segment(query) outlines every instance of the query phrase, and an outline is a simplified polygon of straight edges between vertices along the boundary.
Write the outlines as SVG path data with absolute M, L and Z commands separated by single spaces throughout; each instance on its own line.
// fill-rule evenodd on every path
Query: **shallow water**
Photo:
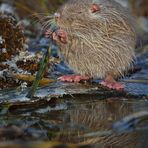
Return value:
M 17 127 L 16 133 L 13 132 L 15 136 L 5 134 L 5 138 L 8 140 L 29 140 L 33 141 L 38 140 L 42 141 L 43 140 L 61 141 L 62 142 L 87 144 L 95 146 L 101 146 L 105 147 L 110 146 L 136 148 L 134 147 L 142 148 L 146 148 L 148 143 L 147 144 L 148 129 L 143 130 L 144 127 L 147 127 L 147 120 L 142 120 L 141 123 L 133 122 L 134 117 L 130 120 L 131 124 L 132 125 L 128 126 L 128 121 L 122 124 L 127 127 L 122 132 L 118 132 L 124 127 L 120 126 L 118 130 L 113 128 L 114 123 L 120 120 L 126 116 L 141 111 L 148 111 L 148 100 L 139 100 L 131 98 L 130 99 L 115 97 L 109 98 L 105 98 L 101 101 L 99 97 L 95 97 L 87 96 L 89 97 L 73 98 L 66 98 L 59 100 L 52 104 L 41 106 L 32 110 L 23 110 L 19 109 L 14 112 L 8 113 L 7 116 L 1 116 L 1 128 L 10 128 L 10 131 L 16 129 L 13 127 Z M 4 136 L 0 136 L 1 141 L 3 141 Z M 139 127 L 141 130 L 136 131 Z M 20 133 L 17 133 L 18 129 Z

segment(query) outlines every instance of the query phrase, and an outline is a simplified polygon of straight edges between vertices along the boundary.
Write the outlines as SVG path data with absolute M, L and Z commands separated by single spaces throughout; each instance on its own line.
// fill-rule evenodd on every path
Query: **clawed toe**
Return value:
M 87 76 L 73 75 L 65 75 L 67 76 L 62 76 L 57 79 L 64 82 L 74 82 L 78 83 L 82 81 L 88 81 L 90 78 Z
M 102 85 L 110 89 L 119 90 L 117 91 L 122 90 L 124 89 L 124 85 L 118 82 L 110 82 L 102 81 L 101 84 Z

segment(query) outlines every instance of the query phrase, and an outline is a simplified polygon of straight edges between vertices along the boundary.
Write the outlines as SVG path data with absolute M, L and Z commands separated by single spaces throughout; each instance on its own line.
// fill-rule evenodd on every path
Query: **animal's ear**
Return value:
M 90 9 L 92 13 L 94 13 L 100 11 L 101 9 L 99 4 L 95 4 L 95 3 L 91 5 L 91 9 Z

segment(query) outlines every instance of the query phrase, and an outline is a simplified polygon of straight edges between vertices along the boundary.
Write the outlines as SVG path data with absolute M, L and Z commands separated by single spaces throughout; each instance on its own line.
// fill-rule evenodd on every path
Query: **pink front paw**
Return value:
M 54 32 L 49 28 L 50 29 L 46 30 L 45 35 L 46 38 L 52 37 L 53 40 L 57 40 L 58 38 L 58 36 L 56 32 Z
M 45 36 L 47 38 L 51 37 L 50 36 L 54 39 L 53 40 L 57 41 L 59 39 L 62 43 L 66 44 L 68 40 L 68 37 L 67 32 L 61 29 L 60 29 L 55 32 L 51 32 L 53 31 L 49 28 L 47 31 L 46 29 Z
M 58 36 L 61 42 L 65 44 L 67 43 L 68 39 L 68 37 L 67 32 L 61 29 L 59 30 L 58 31 Z
M 87 81 L 91 78 L 87 76 L 73 75 L 64 75 L 66 76 L 62 76 L 57 79 L 64 82 L 74 82 L 79 83 L 81 81 Z

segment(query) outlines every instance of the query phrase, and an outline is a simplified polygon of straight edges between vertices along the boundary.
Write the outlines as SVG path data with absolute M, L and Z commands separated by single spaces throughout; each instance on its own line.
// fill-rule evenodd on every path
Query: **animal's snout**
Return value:
M 54 15 L 55 19 L 59 19 L 60 17 L 60 13 L 54 13 Z

